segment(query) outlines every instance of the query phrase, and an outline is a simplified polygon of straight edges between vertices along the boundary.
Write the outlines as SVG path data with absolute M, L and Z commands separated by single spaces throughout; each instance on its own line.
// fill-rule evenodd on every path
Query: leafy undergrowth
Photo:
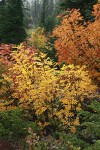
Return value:
M 49 48 L 47 42 L 48 39 L 45 36 L 43 29 L 39 28 L 33 32 L 31 38 L 26 42 L 20 44 L 19 46 L 2 44 L 0 47 L 0 149 L 3 150 L 100 150 L 100 102 L 99 79 L 99 67 L 100 65 L 99 61 L 100 57 L 99 52 L 99 42 L 98 33 L 97 29 L 99 29 L 99 4 L 94 7 L 95 22 L 80 24 L 81 19 L 79 12 L 75 10 L 71 11 L 69 16 L 64 16 L 62 23 L 54 31 L 52 35 L 57 37 L 55 41 L 55 48 L 58 53 L 59 62 L 55 62 L 48 57 L 50 50 L 55 49 L 53 44 L 51 49 L 47 50 Z M 72 39 L 69 37 L 73 34 Z M 47 54 L 43 54 L 48 50 Z M 36 40 L 35 37 L 39 37 Z M 94 31 L 94 26 L 96 28 Z M 61 62 L 64 60 L 65 62 Z

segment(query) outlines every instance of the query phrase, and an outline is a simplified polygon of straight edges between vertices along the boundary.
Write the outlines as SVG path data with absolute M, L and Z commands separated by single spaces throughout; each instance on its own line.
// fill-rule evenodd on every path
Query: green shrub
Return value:
M 61 138 L 57 139 L 52 136 L 49 135 L 49 136 L 44 137 L 39 140 L 33 142 L 33 145 L 31 145 L 31 149 L 34 150 L 80 150 L 80 147 L 76 146 L 72 146 L 74 145 L 70 142 L 66 140 L 62 139 Z
M 100 140 L 98 140 L 95 142 L 96 143 L 84 149 L 85 150 L 100 150 Z
M 20 109 L 16 109 L 14 110 L 2 112 L 0 112 L 0 140 L 9 141 L 11 143 L 12 143 L 13 146 L 16 147 L 19 145 L 20 141 L 22 142 L 22 141 L 26 142 L 25 141 L 26 136 L 30 134 L 28 131 L 29 127 L 36 128 L 35 124 L 33 123 L 35 122 L 29 121 L 28 120 L 28 119 L 24 112 L 23 113 Z M 29 114 L 28 115 L 29 117 Z

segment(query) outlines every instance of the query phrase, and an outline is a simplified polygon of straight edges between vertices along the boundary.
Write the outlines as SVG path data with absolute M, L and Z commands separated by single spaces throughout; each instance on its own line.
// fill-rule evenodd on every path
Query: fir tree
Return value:
M 26 37 L 26 35 L 23 22 L 24 17 L 23 12 L 23 1 L 21 0 L 6 0 L 6 1 L 3 5 L 1 10 L 0 21 L 0 42 L 3 43 L 11 43 L 18 44 L 23 41 Z

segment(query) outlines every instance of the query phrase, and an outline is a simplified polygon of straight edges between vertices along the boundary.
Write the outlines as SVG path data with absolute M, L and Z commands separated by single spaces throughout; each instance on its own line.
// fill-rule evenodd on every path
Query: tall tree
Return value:
M 48 5 L 48 0 L 42 0 L 42 10 L 41 15 L 40 22 L 43 27 L 45 27 L 46 21 L 47 10 L 46 12 Z
M 70 15 L 68 15 L 64 16 L 62 21 L 60 25 L 54 30 L 53 34 L 57 39 L 55 42 L 55 48 L 57 51 L 59 62 L 63 62 L 62 61 L 69 63 L 68 64 L 82 65 L 80 66 L 85 65 L 89 71 L 89 73 L 95 83 L 96 83 L 100 86 L 100 45 L 100 35 L 98 31 L 100 30 L 100 4 L 98 4 L 94 6 L 94 10 L 93 14 L 95 17 L 95 21 L 93 22 L 87 23 L 89 22 L 84 22 L 85 26 L 81 24 L 78 23 L 81 22 L 82 18 L 78 10 L 75 10 L 71 11 Z
M 5 0 L 1 0 L 3 1 L 0 1 L 0 43 L 3 39 L 3 34 L 5 27 Z
M 32 25 L 32 21 L 30 9 L 30 2 L 27 0 L 25 0 L 24 3 L 24 23 L 26 27 L 27 28 L 28 28 Z
M 2 10 L 1 13 L 2 15 L 0 17 L 0 42 L 3 43 L 12 43 L 17 44 L 23 41 L 26 37 L 26 35 L 23 22 L 24 17 L 23 12 L 23 1 L 21 0 L 6 0 Z
M 46 31 L 52 31 L 54 27 L 55 21 L 55 17 L 54 4 L 54 0 L 42 0 L 42 8 L 40 20 L 40 25 L 46 29 Z
M 33 26 L 37 25 L 38 22 L 40 17 L 41 9 L 41 4 L 39 0 L 35 0 L 31 2 L 31 15 L 33 19 Z

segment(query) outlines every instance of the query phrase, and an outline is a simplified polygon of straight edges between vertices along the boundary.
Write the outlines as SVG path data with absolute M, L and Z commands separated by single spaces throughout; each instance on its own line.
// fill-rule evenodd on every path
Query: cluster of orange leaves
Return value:
M 13 51 L 13 46 L 15 45 L 11 44 L 9 45 L 5 44 L 1 44 L 0 47 L 0 110 L 2 111 L 10 109 L 9 110 L 14 109 L 15 108 L 9 105 L 9 100 L 11 96 L 11 95 L 7 93 L 10 93 L 10 81 L 8 80 L 9 74 L 9 69 L 11 65 L 11 61 L 10 60 L 11 56 L 10 56 L 12 49 Z M 10 102 L 11 104 L 11 101 Z
M 95 17 L 95 21 L 93 22 L 84 22 L 83 24 L 83 19 L 80 14 L 78 10 L 75 10 L 75 9 L 69 12 L 69 15 L 64 16 L 60 26 L 59 24 L 54 30 L 52 35 L 57 37 L 57 39 L 55 42 L 55 48 L 57 51 L 59 62 L 65 61 L 66 62 L 69 64 L 73 64 L 83 66 L 81 65 L 86 65 L 87 69 L 89 72 L 92 79 L 98 83 L 100 83 L 100 31 L 100 4 L 98 4 L 94 6 L 94 10 L 93 14 Z
M 13 49 L 14 45 L 12 44 L 7 45 L 9 44 L 1 44 L 0 47 L 0 62 L 3 62 L 1 63 L 7 67 L 11 62 L 10 61 L 11 55 L 10 57 L 11 51 L 13 51 Z

